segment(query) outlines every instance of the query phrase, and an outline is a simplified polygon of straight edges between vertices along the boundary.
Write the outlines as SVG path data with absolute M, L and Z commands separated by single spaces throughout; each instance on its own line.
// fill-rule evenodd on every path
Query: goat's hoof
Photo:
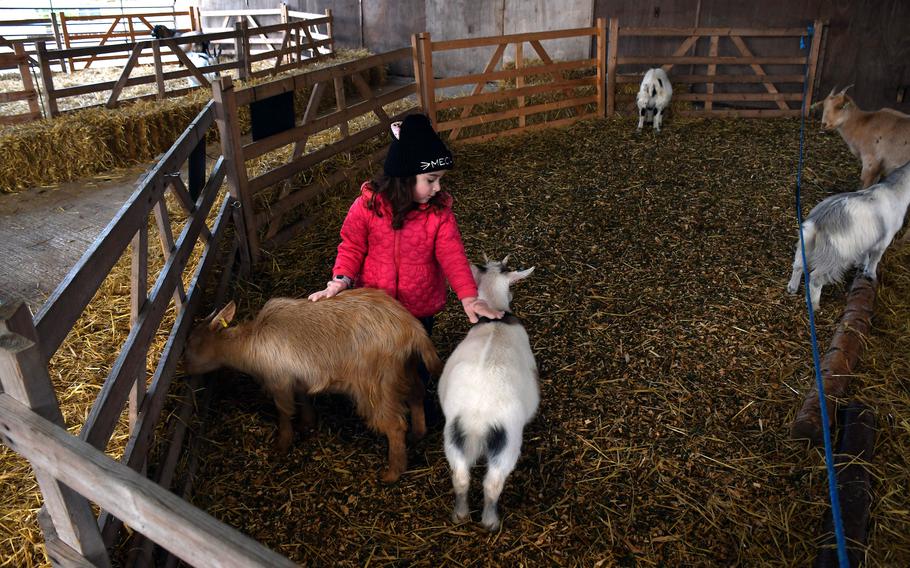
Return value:
M 498 517 L 494 517 L 490 519 L 483 519 L 482 522 L 483 526 L 490 532 L 496 532 L 501 528 L 501 523 Z
M 469 512 L 467 511 L 460 512 L 457 510 L 453 510 L 451 517 L 453 523 L 457 524 L 461 524 L 469 520 Z
M 789 295 L 795 295 L 797 292 L 797 288 L 793 287 L 788 285 L 786 290 Z
M 395 470 L 391 468 L 385 468 L 380 476 L 381 482 L 390 484 L 396 482 L 400 479 L 402 472 Z

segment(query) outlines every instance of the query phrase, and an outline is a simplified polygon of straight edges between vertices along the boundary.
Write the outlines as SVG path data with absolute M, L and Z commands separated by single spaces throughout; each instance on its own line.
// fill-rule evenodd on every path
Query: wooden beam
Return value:
M 806 87 L 806 99 L 803 111 L 804 116 L 808 117 L 814 93 L 815 80 L 816 70 L 820 54 L 820 47 L 825 23 L 819 19 L 814 22 L 814 32 L 810 49 L 807 74 L 808 76 L 808 83 Z
M 606 116 L 613 116 L 615 112 L 616 90 L 617 92 L 616 79 L 616 70 L 618 59 L 619 20 L 615 18 L 610 18 L 609 23 L 609 44 L 607 58 L 607 89 Z
M 32 420 L 40 421 L 67 434 L 54 389 L 39 348 L 39 338 L 26 304 L 0 304 L 0 383 L 3 397 Z M 53 471 L 45 468 L 40 460 L 32 461 L 31 452 L 47 452 L 50 448 L 21 443 L 13 436 L 7 423 L 8 415 L 0 411 L 0 439 L 31 462 L 56 536 L 67 546 L 97 565 L 110 567 L 110 561 L 91 509 L 86 499 L 61 482 Z
M 64 429 L 38 416 L 5 392 L 0 397 L 0 414 L 6 437 L 16 445 L 18 451 L 39 469 L 46 471 L 69 487 L 92 500 L 191 565 L 204 566 L 226 566 L 293 567 L 297 565 L 191 505 L 185 501 L 73 436 Z
M 731 36 L 730 38 L 739 51 L 741 55 L 748 57 L 752 57 L 753 55 L 746 45 L 743 39 L 738 36 Z M 767 75 L 762 66 L 757 64 L 754 64 L 749 67 L 759 76 L 765 76 Z M 763 84 L 768 93 L 775 94 L 779 92 L 775 85 L 769 82 L 762 83 Z M 777 103 L 778 107 L 783 110 L 789 109 L 789 106 L 784 102 L 778 99 Z
M 820 365 L 825 394 L 829 425 L 833 426 L 836 399 L 846 395 L 848 386 L 858 364 L 867 337 L 870 332 L 877 282 L 866 277 L 860 272 L 854 278 L 847 300 L 845 309 L 832 338 L 830 346 L 822 358 Z M 795 439 L 808 439 L 814 446 L 822 445 L 822 424 L 820 410 L 819 394 L 813 380 L 813 387 L 807 395 L 791 426 L 791 437 Z
M 503 43 L 498 45 L 486 66 L 483 73 L 476 77 L 479 77 L 470 95 L 475 96 L 483 92 L 487 80 L 485 76 L 491 73 L 500 62 L 508 44 Z M 467 118 L 473 110 L 474 104 L 465 108 L 461 113 L 460 118 Z M 457 128 L 452 130 L 449 135 L 450 140 L 456 139 L 461 131 Z M 516 76 L 520 70 L 516 69 Z
M 115 108 L 117 105 L 117 100 L 132 70 L 136 64 L 143 49 L 142 44 L 137 44 L 133 49 L 125 66 L 114 86 L 112 90 L 109 98 L 105 106 L 108 108 Z
M 705 100 L 704 110 L 711 111 L 713 107 L 714 81 L 713 81 L 706 85 L 707 98 Z M 713 34 L 710 38 L 709 51 L 709 57 L 716 58 L 718 54 L 718 36 Z M 716 74 L 716 64 L 708 64 L 707 73 L 709 77 Z

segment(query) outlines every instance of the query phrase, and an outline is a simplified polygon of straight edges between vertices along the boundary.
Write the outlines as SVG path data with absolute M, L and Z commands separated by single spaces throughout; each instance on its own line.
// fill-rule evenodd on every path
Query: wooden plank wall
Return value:
M 822 42 L 823 57 L 816 75 L 818 83 L 814 100 L 820 100 L 836 85 L 842 87 L 855 82 L 853 93 L 859 107 L 870 109 L 888 107 L 910 112 L 910 36 L 905 32 L 910 17 L 910 3 L 905 0 L 800 0 L 768 0 L 761 2 L 742 0 L 668 0 L 656 4 L 625 1 L 595 0 L 594 17 L 619 18 L 623 26 L 638 27 L 781 27 L 804 26 L 816 19 L 827 20 L 827 32 Z M 789 40 L 784 37 L 757 41 L 751 39 L 748 45 L 763 53 L 772 54 L 786 51 Z M 662 46 L 659 39 L 642 38 L 629 49 L 646 53 Z M 695 55 L 708 55 L 709 46 L 704 44 Z M 769 65 L 764 71 L 773 74 L 782 70 Z

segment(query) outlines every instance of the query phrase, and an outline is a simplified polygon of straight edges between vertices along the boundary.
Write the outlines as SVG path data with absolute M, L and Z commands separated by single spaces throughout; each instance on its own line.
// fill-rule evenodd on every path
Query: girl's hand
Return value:
M 333 280 L 327 283 L 327 287 L 321 291 L 315 292 L 308 296 L 309 300 L 314 302 L 324 298 L 329 298 L 335 296 L 341 291 L 347 288 L 346 282 L 339 280 Z
M 471 323 L 477 323 L 480 317 L 486 317 L 492 319 L 499 319 L 503 317 L 504 312 L 492 309 L 485 300 L 480 299 L 476 297 L 469 297 L 461 300 L 464 309 Z

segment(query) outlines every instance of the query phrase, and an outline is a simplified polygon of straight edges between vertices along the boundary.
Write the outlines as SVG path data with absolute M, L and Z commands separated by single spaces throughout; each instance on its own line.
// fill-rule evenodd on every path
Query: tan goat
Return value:
M 276 298 L 269 300 L 253 320 L 229 326 L 236 312 L 233 301 L 194 329 L 190 334 L 185 352 L 187 373 L 202 374 L 223 367 L 230 367 L 254 377 L 274 399 L 279 414 L 279 428 L 275 449 L 284 452 L 289 448 L 293 435 L 291 424 L 295 403 L 295 393 L 301 393 L 300 428 L 311 428 L 315 423 L 315 414 L 306 396 L 324 392 L 342 393 L 352 398 L 360 415 L 369 427 L 387 436 L 389 465 L 382 475 L 382 481 L 395 482 L 405 470 L 407 462 L 405 440 L 407 429 L 406 406 L 410 408 L 414 439 L 422 437 L 426 431 L 423 403 L 424 388 L 417 372 L 418 361 L 422 359 L 430 373 L 438 376 L 443 366 L 423 326 L 395 300 L 380 290 L 362 288 L 344 292 L 335 297 L 316 302 L 305 299 Z
M 879 178 L 883 178 L 895 169 L 910 161 L 910 115 L 888 108 L 875 111 L 864 111 L 858 108 L 852 98 L 845 94 L 848 87 L 836 94 L 834 88 L 823 102 L 822 128 L 826 130 L 837 130 L 847 144 L 851 151 L 862 163 L 861 181 L 863 189 L 873 185 Z

